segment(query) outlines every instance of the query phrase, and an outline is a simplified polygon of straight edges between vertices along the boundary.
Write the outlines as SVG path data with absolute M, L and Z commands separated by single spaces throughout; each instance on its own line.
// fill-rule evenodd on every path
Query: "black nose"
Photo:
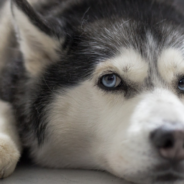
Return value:
M 168 160 L 177 162 L 178 161 L 184 160 L 184 128 L 168 128 L 163 126 L 152 132 L 150 137 L 152 142 L 154 145 L 158 150 L 161 156 Z

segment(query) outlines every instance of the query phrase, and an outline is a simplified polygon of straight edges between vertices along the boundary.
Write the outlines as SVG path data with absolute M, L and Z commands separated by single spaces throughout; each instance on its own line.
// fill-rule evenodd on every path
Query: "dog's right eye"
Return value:
M 109 74 L 102 76 L 100 80 L 100 83 L 102 87 L 109 89 L 114 89 L 120 85 L 121 81 L 120 77 L 119 77 L 115 74 Z
M 182 91 L 184 91 L 184 78 L 180 80 L 178 84 L 178 88 Z

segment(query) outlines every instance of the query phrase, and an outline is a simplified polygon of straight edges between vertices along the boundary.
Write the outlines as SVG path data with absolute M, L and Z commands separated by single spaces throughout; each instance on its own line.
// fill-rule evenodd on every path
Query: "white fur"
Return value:
M 151 144 L 149 137 L 151 132 L 165 124 L 169 125 L 174 124 L 177 126 L 184 125 L 184 106 L 181 100 L 172 92 L 164 88 L 160 88 L 160 84 L 151 91 L 146 91 L 130 99 L 125 98 L 123 92 L 114 94 L 103 91 L 96 86 L 97 79 L 103 71 L 117 71 L 119 75 L 124 76 L 124 67 L 129 66 L 130 71 L 132 71 L 131 75 L 125 75 L 131 80 L 143 84 L 144 80 L 147 76 L 147 64 L 137 53 L 130 50 L 120 57 L 120 55 L 110 61 L 107 61 L 97 66 L 92 79 L 86 81 L 74 88 L 62 92 L 58 92 L 53 102 L 48 108 L 46 112 L 50 112 L 48 115 L 47 140 L 41 148 L 35 148 L 33 154 L 36 162 L 42 165 L 59 168 L 67 167 L 78 168 L 92 168 L 106 170 L 129 181 L 133 181 L 142 184 L 147 184 L 151 182 L 150 178 L 157 174 L 150 171 L 162 162 L 154 148 Z M 133 65 L 134 58 L 136 60 L 137 64 Z M 178 181 L 176 184 L 180 184 Z
M 0 178 L 6 177 L 8 176 L 13 172 L 20 157 L 21 149 L 21 144 L 19 139 L 18 132 L 16 126 L 14 115 L 10 105 L 9 104 L 2 101 L 0 101 Z
M 179 49 L 169 48 L 164 50 L 163 50 L 160 55 L 158 61 L 158 69 L 160 74 L 164 80 L 165 81 L 169 84 L 171 84 L 172 83 L 175 78 L 176 80 L 177 75 L 183 75 L 184 67 L 184 59 L 182 53 Z
M 58 57 L 58 55 L 56 51 L 59 47 L 59 42 L 57 39 L 49 37 L 44 33 L 39 30 L 32 24 L 31 24 L 29 20 L 24 13 L 19 10 L 16 6 L 13 6 L 13 10 L 15 17 L 15 26 L 17 30 L 18 34 L 20 43 L 20 48 L 23 54 L 25 60 L 25 64 L 27 71 L 29 71 L 33 76 L 37 76 L 43 69 L 45 67 L 49 64 L 55 61 L 57 61 Z
M 143 58 L 141 56 L 136 50 L 130 49 L 121 49 L 121 53 L 115 57 L 105 62 L 102 62 L 99 66 L 95 72 L 94 77 L 96 77 L 98 79 L 100 75 L 107 71 L 108 72 L 109 71 L 114 72 L 118 74 L 124 79 L 131 81 L 129 82 L 139 83 L 143 82 L 147 76 L 148 74 L 148 62 Z
M 170 92 L 166 90 L 158 88 L 151 92 L 144 93 L 128 100 L 124 99 L 122 95 L 105 94 L 104 92 L 96 88 L 91 81 L 86 81 L 76 88 L 68 91 L 64 94 L 60 93 L 56 95 L 55 100 L 48 110 L 52 113 L 48 115 L 49 124 L 47 130 L 47 142 L 40 148 L 35 150 L 33 154 L 36 162 L 42 165 L 59 168 L 67 167 L 78 168 L 87 168 L 104 169 L 118 176 L 128 180 L 135 181 L 142 184 L 148 184 L 150 176 L 151 169 L 160 164 L 160 159 L 149 141 L 149 136 L 152 131 L 164 124 L 176 123 L 181 122 L 184 126 L 184 106 L 176 96 Z M 147 178 L 139 178 L 144 175 Z
M 10 0 L 7 0 L 7 1 L 2 9 L 0 13 L 0 72 L 4 67 L 5 65 L 8 61 L 8 59 L 12 59 L 10 57 L 10 47 L 14 32 L 14 30 L 12 22 L 12 17 L 10 5 Z M 29 3 L 34 6 L 34 5 L 38 4 L 38 1 L 36 0 L 28 0 Z M 39 3 L 44 3 L 48 0 L 39 0 Z
M 143 82 L 147 75 L 148 69 L 148 65 L 135 50 L 122 50 L 122 54 L 110 60 L 100 64 L 95 71 L 92 79 L 83 83 L 74 89 L 68 91 L 64 94 L 60 93 L 55 97 L 55 101 L 49 107 L 47 111 L 52 113 L 48 115 L 48 130 L 47 135 L 50 135 L 46 144 L 40 149 L 36 149 L 34 153 L 35 159 L 39 164 L 55 167 L 69 167 L 99 168 L 103 169 L 100 162 L 106 162 L 103 158 L 104 151 L 100 150 L 100 146 L 104 147 L 103 143 L 108 138 L 102 136 L 104 130 L 104 134 L 112 132 L 114 128 L 117 132 L 116 127 L 113 127 L 112 123 L 116 122 L 121 127 L 122 122 L 121 120 L 122 116 L 126 119 L 128 113 L 132 112 L 137 99 L 133 100 L 134 104 L 131 100 L 126 103 L 126 101 L 121 94 L 117 95 L 111 94 L 106 94 L 96 87 L 97 80 L 101 74 L 109 70 L 115 72 L 124 78 L 133 82 Z M 102 143 L 99 147 L 98 143 Z M 107 131 L 105 127 L 109 128 Z M 99 131 L 99 126 L 101 126 Z

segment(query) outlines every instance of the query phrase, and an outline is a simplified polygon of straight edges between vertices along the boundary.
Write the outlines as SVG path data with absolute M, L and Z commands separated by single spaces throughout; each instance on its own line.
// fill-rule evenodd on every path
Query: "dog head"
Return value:
M 31 149 L 33 159 L 38 163 L 48 166 L 57 167 L 88 168 L 105 170 L 129 181 L 143 184 L 154 183 L 174 182 L 176 184 L 183 183 L 184 179 L 184 69 L 184 28 L 182 24 L 184 18 L 170 7 L 161 3 L 154 3 L 142 0 L 135 1 L 105 0 L 97 1 L 61 2 L 47 12 L 40 15 L 23 0 L 13 0 L 12 7 L 15 25 L 19 39 L 20 49 L 23 55 L 25 68 L 29 79 L 24 88 L 26 95 L 22 97 L 25 105 L 24 113 L 25 117 L 25 126 L 29 125 L 29 131 L 24 132 L 26 143 Z

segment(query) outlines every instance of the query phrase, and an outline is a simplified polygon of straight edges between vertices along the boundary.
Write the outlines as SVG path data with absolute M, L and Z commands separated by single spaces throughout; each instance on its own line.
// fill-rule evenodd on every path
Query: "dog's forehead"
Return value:
M 141 22 L 125 18 L 113 19 L 112 17 L 111 19 L 94 21 L 95 22 L 84 27 L 81 33 L 86 35 L 88 44 L 91 50 L 92 49 L 101 51 L 101 53 L 105 52 L 112 56 L 116 55 L 122 51 L 122 47 L 127 48 L 132 48 L 138 51 L 142 56 L 151 60 L 157 60 L 160 53 L 165 48 L 177 48 L 184 52 L 183 45 L 184 35 L 184 29 L 179 26 L 170 24 L 169 22 L 161 22 L 156 25 L 145 24 Z
M 133 48 L 142 52 L 143 48 L 143 44 L 145 44 L 146 34 L 147 36 L 147 30 L 144 29 L 144 25 L 142 23 L 127 19 L 121 18 L 112 18 L 108 19 L 95 21 L 93 24 L 86 25 L 82 31 L 85 35 L 87 37 L 87 41 L 89 46 L 92 50 L 98 50 L 102 52 L 105 51 L 111 53 L 110 55 L 113 56 L 121 52 L 122 48 L 122 47 L 127 48 Z
M 96 70 L 97 76 L 101 75 L 104 71 L 110 71 L 116 73 L 125 79 L 125 78 L 133 82 L 140 83 L 146 78 L 148 74 L 149 64 L 141 55 L 139 52 L 131 48 L 127 49 L 128 48 L 122 48 L 120 53 L 104 62 L 101 62 L 98 66 Z
M 80 82 L 89 79 L 94 74 L 105 71 L 110 66 L 122 71 L 118 74 L 126 77 L 137 82 L 140 82 L 154 73 L 157 74 L 157 64 L 158 58 L 164 48 L 175 47 L 181 48 L 183 42 L 182 31 L 177 25 L 172 25 L 172 23 L 174 18 L 158 11 L 162 11 L 155 5 L 150 4 L 150 7 L 155 9 L 149 13 L 145 14 L 141 11 L 137 11 L 138 7 L 142 8 L 142 3 L 150 3 L 150 1 L 135 0 L 136 5 L 132 7 L 132 3 L 128 4 L 129 0 L 122 1 L 116 0 L 112 1 L 108 0 L 103 0 L 99 1 L 99 5 L 96 1 L 87 0 L 80 4 L 68 7 L 65 11 L 60 14 L 60 7 L 53 18 L 60 20 L 65 28 L 67 35 L 64 46 L 59 48 L 61 51 L 61 58 L 52 67 L 48 68 L 44 78 L 48 78 L 48 80 L 54 88 L 58 88 L 58 86 L 75 86 Z M 156 12 L 159 17 L 157 19 L 153 16 Z M 131 14 L 125 10 L 127 8 L 131 10 Z M 66 48 L 67 52 L 63 52 L 63 48 Z M 100 76 L 97 74 L 95 80 Z M 49 79 L 54 78 L 54 82 Z M 151 78 L 147 83 L 150 83 Z M 104 67 L 98 68 L 103 65 Z
M 128 21 L 123 21 L 117 27 L 117 22 L 109 26 L 104 28 L 104 30 L 101 29 L 98 33 L 98 39 L 95 43 L 100 45 L 93 46 L 97 48 L 110 50 L 112 57 L 106 60 L 98 65 L 96 73 L 101 73 L 106 70 L 113 70 L 123 77 L 126 77 L 132 81 L 136 82 L 140 82 L 144 81 L 148 76 L 152 81 L 156 74 L 158 78 L 161 77 L 164 81 L 168 82 L 173 80 L 174 75 L 183 75 L 184 63 L 184 46 L 183 42 L 184 38 L 182 31 L 180 28 L 175 31 L 174 27 L 167 26 L 167 30 L 162 26 L 156 28 L 143 30 L 140 26 L 142 24 L 133 24 Z M 152 79 L 149 76 L 154 75 Z M 140 34 L 137 32 L 140 31 Z

